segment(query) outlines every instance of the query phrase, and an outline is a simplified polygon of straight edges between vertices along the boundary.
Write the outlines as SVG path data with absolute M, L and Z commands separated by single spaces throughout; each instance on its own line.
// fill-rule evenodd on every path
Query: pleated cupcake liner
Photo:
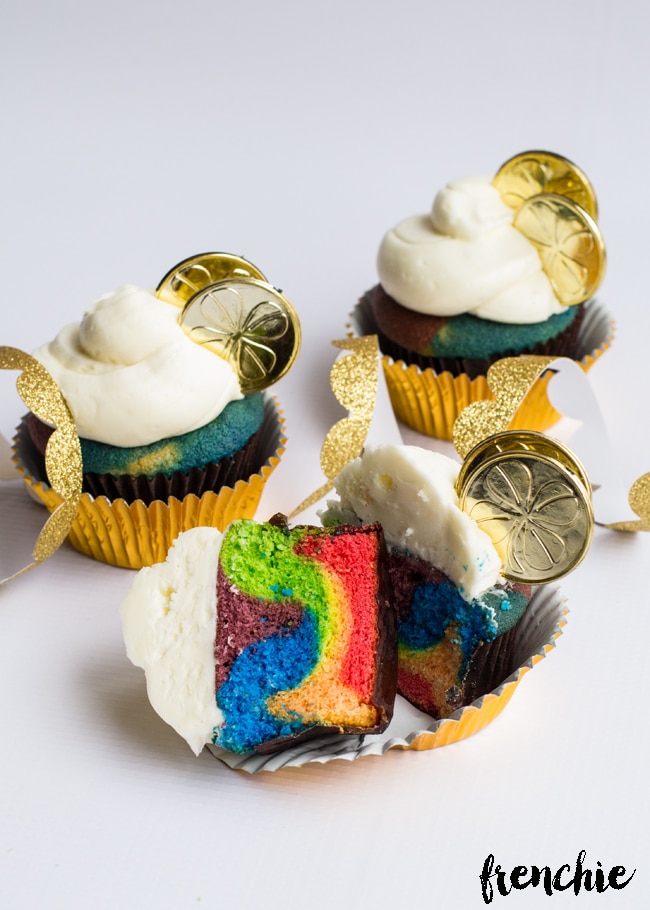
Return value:
M 517 356 L 521 351 L 507 350 L 482 358 L 454 357 L 441 357 L 424 355 L 403 346 L 386 334 L 381 327 L 381 320 L 377 319 L 373 299 L 376 288 L 365 294 L 361 300 L 361 305 L 371 313 L 370 318 L 376 326 L 381 351 L 396 361 L 402 360 L 410 365 L 418 365 L 422 370 L 431 369 L 436 373 L 449 372 L 455 376 L 466 374 L 471 380 L 486 373 L 492 364 L 503 358 Z M 572 357 L 578 348 L 581 328 L 585 312 L 585 306 L 580 306 L 571 324 L 556 336 L 544 342 L 539 342 L 525 351 L 526 354 L 561 357 L 565 356 Z
M 483 730 L 502 713 L 526 674 L 554 649 L 566 623 L 567 611 L 566 601 L 557 585 L 535 588 L 526 612 L 508 635 L 507 644 L 489 672 L 484 669 L 483 684 L 492 686 L 467 706 L 459 709 L 446 719 L 435 721 L 397 697 L 392 722 L 383 734 L 341 737 L 331 736 L 301 744 L 270 756 L 252 753 L 244 755 L 232 753 L 215 746 L 207 746 L 213 755 L 231 768 L 253 774 L 262 771 L 275 771 L 290 767 L 298 767 L 311 763 L 325 763 L 335 759 L 351 761 L 370 755 L 382 755 L 393 749 L 408 751 L 426 751 L 457 743 Z
M 200 496 L 209 491 L 215 491 L 224 486 L 233 486 L 239 479 L 245 479 L 258 468 L 260 463 L 259 448 L 261 430 L 258 429 L 236 453 L 200 468 L 195 467 L 187 471 L 175 471 L 168 474 L 158 473 L 150 477 L 143 475 L 136 475 L 84 472 L 82 490 L 96 497 L 104 495 L 110 500 L 121 498 L 129 503 L 139 500 L 147 505 L 157 500 L 166 500 L 172 497 L 181 499 L 190 493 Z M 32 413 L 25 415 L 18 430 L 21 440 L 21 450 L 25 450 L 23 423 L 35 448 L 29 452 L 29 459 L 36 475 L 41 478 L 46 477 L 43 453 L 51 431 L 49 427 L 44 427 Z
M 268 397 L 265 402 L 265 413 L 256 443 L 256 470 L 247 477 L 239 479 L 228 485 L 221 484 L 222 478 L 212 465 L 198 473 L 202 481 L 211 476 L 218 476 L 218 485 L 209 490 L 200 482 L 199 493 L 191 491 L 191 472 L 187 475 L 187 481 L 181 482 L 182 495 L 167 495 L 148 501 L 138 498 L 130 502 L 118 495 L 114 498 L 89 492 L 83 492 L 68 538 L 73 547 L 83 554 L 100 561 L 123 568 L 138 569 L 164 560 L 172 543 L 181 532 L 199 526 L 208 526 L 222 530 L 236 518 L 253 518 L 267 480 L 279 463 L 286 444 L 283 416 L 274 397 Z M 29 490 L 52 512 L 59 506 L 62 500 L 50 487 L 45 477 L 43 459 L 34 446 L 23 420 L 14 439 L 14 460 Z M 147 499 L 157 488 L 155 479 L 143 485 Z M 119 493 L 121 484 L 116 484 L 114 492 Z
M 495 399 L 485 375 L 471 376 L 466 373 L 455 375 L 448 371 L 441 372 L 383 354 L 382 365 L 390 398 L 396 417 L 423 435 L 451 441 L 454 422 L 464 408 L 477 401 Z M 614 335 L 614 323 L 604 305 L 597 298 L 584 305 L 584 313 L 577 340 L 575 359 L 586 372 L 611 345 Z M 547 389 L 551 376 L 547 375 L 537 380 L 520 409 L 511 428 L 545 431 L 562 416 L 553 407 L 548 397 Z M 351 314 L 350 328 L 353 335 L 377 334 L 377 328 L 368 295 L 364 295 Z M 491 364 L 500 358 L 485 360 L 485 373 Z

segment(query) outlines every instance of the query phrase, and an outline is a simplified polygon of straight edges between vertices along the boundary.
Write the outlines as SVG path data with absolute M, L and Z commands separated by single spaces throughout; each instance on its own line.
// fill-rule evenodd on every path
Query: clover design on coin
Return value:
M 267 388 L 285 375 L 295 361 L 300 345 L 301 333 L 299 320 L 291 304 L 281 292 L 262 280 L 242 277 L 213 283 L 192 297 L 184 307 L 179 322 L 192 340 L 211 349 L 229 362 L 239 377 L 242 392 L 247 393 Z
M 513 156 L 500 167 L 493 180 L 493 185 L 498 189 L 505 204 L 515 209 L 519 208 L 524 201 L 532 196 L 542 193 L 557 194 L 568 198 L 586 210 L 594 219 L 598 219 L 598 206 L 595 192 L 591 183 L 582 170 L 568 159 L 555 153 L 544 151 L 528 151 Z
M 565 575 L 579 564 L 587 553 L 593 534 L 594 523 L 590 490 L 584 469 L 564 446 L 538 434 L 509 431 L 493 436 L 488 446 L 483 442 L 467 459 L 468 465 L 459 475 L 462 485 L 459 495 L 461 506 L 491 539 L 502 561 L 504 577 L 514 581 L 533 584 L 552 581 Z
M 604 277 L 606 261 L 605 246 L 599 227 L 589 213 L 576 203 L 562 196 L 548 193 L 544 193 L 525 200 L 514 216 L 513 224 L 536 248 L 542 262 L 542 266 L 559 301 L 566 307 L 579 304 L 591 297 Z
M 254 278 L 266 282 L 264 274 L 254 265 L 243 257 L 223 252 L 211 252 L 191 256 L 177 264 L 165 274 L 157 286 L 156 295 L 167 302 L 182 307 L 196 294 L 210 285 L 231 278 Z

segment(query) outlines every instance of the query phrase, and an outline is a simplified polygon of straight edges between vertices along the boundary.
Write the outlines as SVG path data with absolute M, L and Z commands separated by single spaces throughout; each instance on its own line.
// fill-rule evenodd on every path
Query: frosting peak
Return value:
M 73 415 L 80 437 L 123 447 L 146 445 L 164 438 L 183 434 L 203 426 L 217 417 L 229 402 L 243 397 L 236 374 L 227 362 L 214 353 L 193 342 L 178 324 L 179 308 L 159 299 L 150 291 L 127 285 L 99 299 L 86 313 L 81 322 L 67 325 L 53 341 L 36 350 L 33 355 L 46 367 L 60 388 Z
M 505 205 L 489 177 L 468 177 L 450 183 L 437 194 L 430 216 L 424 215 L 408 218 L 389 231 L 382 240 L 378 256 L 378 272 L 383 289 L 401 305 L 416 312 L 445 317 L 466 313 L 500 322 L 525 324 L 544 321 L 554 314 L 565 311 L 553 291 L 535 247 L 513 225 L 513 211 Z
M 450 183 L 437 193 L 432 207 L 431 222 L 437 232 L 452 237 L 472 239 L 487 231 L 504 224 L 510 224 L 512 220 L 512 211 L 502 200 L 499 194 L 490 183 L 490 177 L 466 177 Z
M 159 348 L 169 341 L 170 333 L 175 333 L 174 325 L 177 321 L 178 311 L 163 302 L 146 290 L 130 285 L 125 285 L 114 292 L 101 297 L 84 315 L 79 326 L 79 344 L 82 351 L 98 363 L 132 365 L 155 353 Z

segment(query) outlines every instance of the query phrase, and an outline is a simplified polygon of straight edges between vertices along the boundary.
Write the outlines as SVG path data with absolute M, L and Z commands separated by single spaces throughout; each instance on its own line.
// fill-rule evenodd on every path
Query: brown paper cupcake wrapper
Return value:
M 465 373 L 455 376 L 448 372 L 441 373 L 383 355 L 382 364 L 390 398 L 396 417 L 422 434 L 451 441 L 454 422 L 464 408 L 477 401 L 495 399 L 484 376 L 471 377 Z M 595 299 L 584 305 L 584 316 L 580 329 L 575 360 L 587 371 L 610 346 L 614 335 L 614 323 L 603 304 Z M 562 416 L 554 409 L 548 398 L 547 389 L 551 376 L 547 375 L 537 380 L 518 412 L 512 428 L 545 431 Z M 362 299 L 352 313 L 350 327 L 354 335 L 376 334 L 376 325 L 366 297 Z
M 266 399 L 264 420 L 259 432 L 257 462 L 261 467 L 247 478 L 216 490 L 207 490 L 200 495 L 190 492 L 181 497 L 172 496 L 147 503 L 139 499 L 130 503 L 122 498 L 109 499 L 106 495 L 95 496 L 83 492 L 68 539 L 75 549 L 97 560 L 124 568 L 137 569 L 165 560 L 170 545 L 181 532 L 197 526 L 209 526 L 223 530 L 234 518 L 253 518 L 267 480 L 278 464 L 286 444 L 283 419 L 276 400 L 271 397 Z M 14 460 L 29 490 L 52 512 L 62 501 L 50 487 L 39 470 L 38 455 L 23 423 L 14 439 Z
M 350 761 L 369 755 L 382 755 L 392 749 L 420 751 L 430 750 L 461 741 L 485 728 L 504 710 L 524 676 L 554 648 L 566 622 L 567 611 L 566 602 L 558 586 L 543 586 L 535 590 L 525 614 L 512 631 L 506 654 L 502 655 L 503 663 L 499 671 L 505 673 L 493 689 L 444 720 L 433 721 L 398 696 L 392 722 L 383 734 L 376 736 L 325 737 L 270 756 L 233 754 L 215 746 L 208 747 L 215 756 L 230 767 L 250 773 L 279 770 L 286 767 L 297 767 L 310 763 L 324 763 L 338 758 Z

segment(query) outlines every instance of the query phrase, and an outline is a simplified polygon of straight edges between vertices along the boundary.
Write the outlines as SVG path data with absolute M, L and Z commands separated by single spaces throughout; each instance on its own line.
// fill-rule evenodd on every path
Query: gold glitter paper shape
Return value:
M 47 370 L 32 356 L 18 349 L 10 347 L 0 347 L 0 370 L 21 370 L 16 383 L 18 392 L 23 402 L 39 419 L 55 427 L 45 450 L 45 468 L 49 484 L 62 501 L 46 521 L 36 541 L 33 552 L 33 562 L 0 581 L 3 584 L 23 574 L 52 555 L 67 537 L 75 517 L 82 490 L 82 463 L 80 443 L 72 415 L 59 388 Z
M 479 442 L 488 437 L 508 429 L 527 394 L 535 381 L 556 358 L 547 356 L 520 356 L 501 359 L 492 365 L 487 372 L 487 383 L 495 397 L 495 401 L 479 401 L 469 405 L 461 412 L 454 423 L 452 437 L 454 445 L 460 456 L 464 458 Z
M 377 335 L 371 335 L 348 339 L 331 341 L 335 347 L 353 352 L 336 360 L 330 374 L 330 383 L 333 394 L 350 415 L 336 423 L 326 435 L 320 454 L 320 466 L 328 481 L 303 501 L 288 517 L 292 518 L 318 501 L 333 488 L 334 480 L 347 464 L 361 454 L 371 424 L 376 402 L 379 364 Z
M 640 517 L 638 521 L 631 520 L 606 524 L 605 527 L 615 530 L 629 532 L 650 531 L 650 473 L 646 473 L 636 480 L 630 489 L 628 501 L 633 512 Z
M 486 377 L 490 391 L 496 396 L 494 401 L 479 401 L 468 405 L 459 414 L 453 426 L 452 438 L 457 451 L 464 460 L 481 443 L 496 434 L 504 433 L 516 423 L 517 415 L 534 383 L 558 357 L 521 356 L 501 359 L 491 366 Z M 628 499 L 630 507 L 640 519 L 602 524 L 609 529 L 629 532 L 650 531 L 650 472 L 639 477 L 631 487 Z M 556 444 L 547 437 L 548 444 Z M 588 478 L 582 478 L 588 484 Z

